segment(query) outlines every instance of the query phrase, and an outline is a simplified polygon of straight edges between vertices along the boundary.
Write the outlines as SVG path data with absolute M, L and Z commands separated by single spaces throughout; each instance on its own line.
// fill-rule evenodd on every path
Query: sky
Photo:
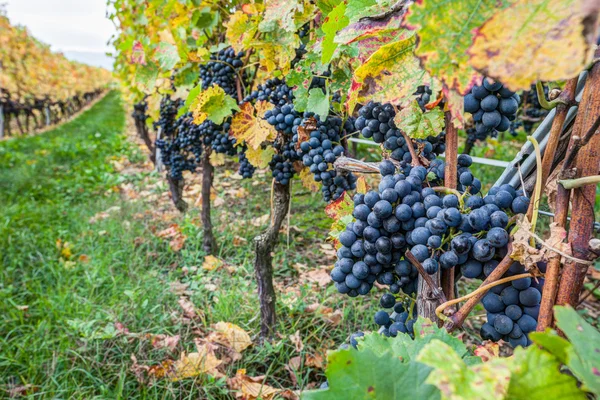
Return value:
M 12 24 L 18 24 L 26 26 L 34 37 L 52 46 L 52 50 L 62 52 L 70 59 L 105 68 L 112 69 L 112 61 L 105 53 L 111 50 L 107 43 L 115 30 L 113 23 L 106 18 L 106 0 L 0 0 L 0 3 L 6 3 L 7 14 Z

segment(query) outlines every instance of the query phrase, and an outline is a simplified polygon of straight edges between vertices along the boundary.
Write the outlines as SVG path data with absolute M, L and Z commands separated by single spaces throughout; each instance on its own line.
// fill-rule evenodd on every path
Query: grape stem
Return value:
M 542 186 L 542 161 L 540 148 L 538 143 L 536 139 L 532 136 L 528 136 L 527 139 L 532 143 L 535 150 L 536 162 L 537 166 L 536 171 L 536 179 L 535 190 L 533 196 L 533 210 L 531 218 L 531 232 L 534 234 L 538 217 L 539 203 L 541 198 Z M 531 246 L 535 246 L 535 243 L 534 239 L 531 239 Z
M 411 164 L 414 167 L 418 166 L 422 166 L 422 165 L 415 151 L 412 140 L 403 130 L 399 129 L 399 130 L 401 134 L 404 138 L 408 146 L 410 154 L 412 159 Z
M 567 190 L 578 188 L 587 185 L 600 183 L 600 175 L 591 176 L 575 179 L 569 179 L 559 180 L 558 183 L 562 185 Z
M 448 194 L 455 194 L 459 199 L 462 194 L 456 189 L 454 189 L 446 187 L 440 186 L 432 187 L 432 189 L 436 192 L 438 192 Z
M 569 105 L 567 101 L 559 96 L 555 99 L 551 101 L 548 101 L 545 96 L 544 89 L 543 85 L 541 81 L 536 81 L 536 87 L 537 97 L 541 107 L 547 110 L 551 110 L 560 104 Z
M 445 302 L 436 308 L 436 314 L 441 320 L 445 321 L 449 319 L 443 314 L 444 309 L 460 302 L 466 300 L 483 292 L 487 292 L 491 288 L 504 283 L 509 282 L 520 279 L 530 277 L 535 277 L 537 276 L 529 272 L 504 278 L 488 284 L 480 286 L 479 288 L 472 292 L 466 295 L 456 299 L 449 301 Z

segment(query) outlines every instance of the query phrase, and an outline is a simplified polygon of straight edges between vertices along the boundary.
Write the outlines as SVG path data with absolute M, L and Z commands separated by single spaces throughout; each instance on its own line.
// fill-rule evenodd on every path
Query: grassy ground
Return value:
M 201 230 L 198 212 L 195 208 L 183 218 L 164 200 L 165 185 L 157 174 L 129 165 L 128 160 L 141 161 L 141 153 L 124 138 L 125 114 L 119 96 L 113 93 L 75 121 L 42 135 L 0 143 L 0 254 L 0 309 L 3 319 L 0 329 L 0 397 L 27 389 L 32 398 L 233 398 L 223 379 L 200 378 L 174 382 L 165 378 L 141 384 L 132 370 L 132 354 L 140 365 L 152 366 L 194 350 L 194 338 L 202 337 L 218 320 L 237 324 L 254 336 L 258 332 L 259 318 L 252 269 L 251 238 L 264 229 L 269 199 L 267 178 L 241 183 L 222 175 L 217 177 L 214 220 L 220 245 L 220 255 L 228 265 L 210 272 L 201 268 L 205 256 L 199 247 Z M 307 273 L 331 262 L 332 249 L 319 247 L 329 224 L 322 214 L 311 212 L 323 204 L 298 184 L 294 186 L 289 248 L 285 234 L 275 256 L 279 316 L 278 335 L 271 345 L 249 347 L 241 359 L 227 364 L 222 371 L 229 377 L 242 367 L 252 376 L 267 375 L 266 382 L 274 387 L 299 389 L 324 380 L 318 367 L 285 368 L 294 357 L 323 356 L 326 349 L 341 344 L 370 317 L 366 310 L 369 299 L 349 301 L 312 282 Z M 177 253 L 169 247 L 169 241 L 155 234 L 175 223 L 188 238 L 183 249 Z M 155 346 L 147 338 L 157 334 L 181 337 L 173 351 Z M 183 295 L 194 304 L 198 318 L 186 319 L 178 302 Z M 289 336 L 297 333 L 303 344 L 303 349 Z M 315 303 L 323 305 L 317 313 L 309 306 Z M 189 200 L 195 200 L 192 184 Z
M 117 93 L 112 93 L 78 119 L 38 136 L 0 142 L 0 315 L 0 398 L 19 392 L 32 398 L 117 399 L 234 399 L 227 377 L 233 377 L 240 368 L 250 376 L 266 375 L 264 382 L 276 388 L 298 390 L 314 387 L 324 380 L 321 362 L 327 350 L 347 341 L 349 334 L 360 329 L 372 329 L 372 309 L 376 306 L 377 292 L 366 298 L 348 299 L 336 294 L 325 272 L 335 256 L 332 247 L 324 242 L 330 223 L 323 215 L 320 194 L 313 194 L 294 181 L 289 224 L 274 255 L 278 318 L 277 334 L 271 343 L 258 345 L 259 315 L 252 265 L 252 238 L 266 227 L 269 211 L 270 180 L 261 172 L 252 180 L 241 181 L 231 175 L 229 166 L 217 167 L 213 216 L 221 264 L 208 263 L 200 246 L 202 229 L 198 210 L 195 206 L 200 187 L 196 177 L 189 177 L 185 195 L 192 208 L 185 216 L 180 215 L 169 202 L 164 179 L 147 165 L 139 148 L 127 139 L 125 111 Z M 234 323 L 249 333 L 255 343 L 237 358 L 221 356 L 221 379 L 203 375 L 174 382 L 167 377 L 156 377 L 164 366 L 195 350 L 219 320 Z M 508 159 L 519 149 L 513 144 L 495 149 L 476 147 L 477 155 Z M 497 171 L 482 170 L 484 182 L 491 183 Z

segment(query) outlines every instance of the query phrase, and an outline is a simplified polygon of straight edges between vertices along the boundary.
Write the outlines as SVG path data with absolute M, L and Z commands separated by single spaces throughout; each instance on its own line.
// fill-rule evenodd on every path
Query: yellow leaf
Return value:
M 263 149 L 259 147 L 255 149 L 251 147 L 246 150 L 246 158 L 254 167 L 259 168 L 266 168 L 271 160 L 275 154 L 275 150 L 272 146 L 268 146 Z
M 263 400 L 272 400 L 277 393 L 281 392 L 281 390 L 274 388 L 263 383 L 263 377 L 250 377 L 245 375 L 246 371 L 245 369 L 239 369 L 234 378 L 227 379 L 227 384 L 231 389 L 241 391 L 236 397 L 240 397 L 246 400 L 254 400 L 259 398 Z
M 226 38 L 236 52 L 244 51 L 247 50 L 258 29 L 258 23 L 256 19 L 241 11 L 237 11 L 229 17 L 229 21 L 225 23 L 226 29 Z
M 173 364 L 174 371 L 171 375 L 171 379 L 174 381 L 178 381 L 182 379 L 194 377 L 202 374 L 217 375 L 221 375 L 216 369 L 221 363 L 221 361 L 217 359 L 213 352 L 208 349 L 206 344 L 197 346 L 197 352 L 186 354 L 182 353 L 180 359 Z
M 210 164 L 216 167 L 217 166 L 221 166 L 225 164 L 225 154 L 219 153 L 213 151 L 210 156 Z
M 369 190 L 369 186 L 366 181 L 365 177 L 361 175 L 361 176 L 358 177 L 356 185 L 356 193 L 366 194 Z
M 165 42 L 175 46 L 176 44 L 175 40 L 170 30 L 165 29 L 158 34 L 160 41 L 161 42 Z
M 249 149 L 258 149 L 263 142 L 272 140 L 276 137 L 277 133 L 274 127 L 266 122 L 263 117 L 265 112 L 275 107 L 266 101 L 258 101 L 255 109 L 250 103 L 246 103 L 241 106 L 239 112 L 232 118 L 231 130 L 232 134 L 238 142 L 245 141 Z
M 477 31 L 473 45 L 469 51 L 471 64 L 475 68 L 500 81 L 512 90 L 529 89 L 531 83 L 538 80 L 551 81 L 568 79 L 577 76 L 591 59 L 592 53 L 583 35 L 584 27 L 582 22 L 586 16 L 579 0 L 520 0 L 511 6 L 497 13 Z
M 314 180 L 314 175 L 310 172 L 309 168 L 303 168 L 300 172 L 299 177 L 301 181 L 303 186 L 312 192 L 318 192 L 320 188 L 319 184 Z
M 200 125 L 208 118 L 216 124 L 218 125 L 222 124 L 223 120 L 231 115 L 231 110 L 238 110 L 237 103 L 231 96 L 227 95 L 221 87 L 213 84 L 211 87 L 206 90 L 201 91 L 191 104 L 190 109 L 193 113 L 194 121 L 195 124 Z
M 247 332 L 240 327 L 234 324 L 226 322 L 218 322 L 214 327 L 215 331 L 219 333 L 221 341 L 216 341 L 229 347 L 233 349 L 238 352 L 241 352 L 250 346 L 252 343 L 251 339 Z
M 222 266 L 223 265 L 223 261 L 211 255 L 207 255 L 204 260 L 202 267 L 203 269 L 208 271 L 212 271 Z
M 65 242 L 63 247 L 61 250 L 61 255 L 64 259 L 69 260 L 72 256 L 72 251 L 69 243 L 67 242 Z

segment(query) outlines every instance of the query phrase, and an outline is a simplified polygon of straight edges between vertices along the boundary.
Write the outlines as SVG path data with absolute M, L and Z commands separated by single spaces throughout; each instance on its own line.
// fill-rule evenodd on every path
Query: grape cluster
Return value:
M 179 109 L 183 104 L 180 99 L 176 100 L 171 100 L 171 97 L 166 96 L 161 99 L 159 113 L 159 119 L 154 124 L 156 130 L 159 126 L 161 129 L 161 137 L 165 138 L 170 138 L 174 136 L 176 127 L 176 117 Z
M 508 130 L 510 126 L 510 121 L 516 119 L 517 112 L 520 100 L 520 96 L 516 93 L 503 86 L 501 82 L 493 82 L 486 77 L 481 86 L 474 85 L 470 93 L 464 97 L 464 111 L 472 114 L 475 122 L 475 129 L 477 134 L 485 137 L 493 134 L 497 131 L 503 132 Z
M 242 103 L 254 101 L 268 101 L 276 106 L 280 107 L 291 103 L 293 100 L 292 88 L 288 87 L 285 82 L 278 78 L 268 79 L 264 84 L 260 85 L 247 96 L 244 99 Z
M 215 152 L 230 155 L 235 155 L 235 139 L 229 136 L 227 133 L 230 127 L 230 122 L 226 121 L 222 125 L 218 125 L 209 120 L 205 121 L 199 125 L 194 124 L 192 113 L 186 113 L 176 120 L 172 128 L 173 133 L 169 136 L 166 135 L 162 138 L 156 141 L 156 145 L 161 151 L 161 159 L 163 163 L 167 168 L 172 178 L 177 180 L 182 179 L 182 175 L 184 171 L 195 172 L 198 165 L 201 161 L 203 146 L 210 146 Z
M 215 54 L 211 54 L 210 61 L 205 64 L 200 65 L 200 75 L 203 89 L 207 89 L 214 84 L 219 86 L 229 95 L 234 97 L 237 95 L 236 80 L 239 75 L 243 79 L 240 83 L 243 87 L 245 80 L 245 71 L 241 69 L 243 62 L 244 52 L 236 53 L 233 48 L 229 47 Z
M 294 163 L 300 159 L 295 150 L 292 141 L 292 128 L 301 121 L 300 114 L 294 110 L 292 104 L 285 104 L 280 107 L 276 106 L 274 109 L 266 111 L 264 117 L 268 123 L 274 126 L 279 133 L 278 137 L 273 145 L 277 153 L 274 155 L 269 164 L 274 179 L 280 184 L 287 185 L 295 173 Z
M 432 90 L 427 86 L 419 86 L 414 94 L 417 95 L 417 102 L 420 107 L 422 111 L 425 111 L 425 107 L 430 101 L 432 93 Z
M 337 200 L 344 192 L 355 189 L 357 178 L 353 173 L 339 173 L 333 168 L 333 164 L 344 152 L 344 148 L 340 144 L 340 132 L 353 131 L 354 127 L 351 118 L 343 124 L 342 119 L 336 116 L 329 116 L 325 121 L 321 121 L 319 116 L 312 113 L 305 113 L 299 125 L 295 123 L 292 129 L 294 135 L 291 141 L 296 145 L 298 155 L 302 160 L 303 165 L 309 168 L 316 182 L 322 182 L 322 193 L 325 201 Z M 299 126 L 308 130 L 313 129 L 308 138 L 302 138 L 298 130 Z
M 385 309 L 392 309 L 391 313 L 385 310 L 380 310 L 375 313 L 374 318 L 375 323 L 380 327 L 379 332 L 383 335 L 389 337 L 396 337 L 400 333 L 408 334 L 412 337 L 414 337 L 414 330 L 413 325 L 417 318 L 416 308 L 413 303 L 411 307 L 401 302 L 397 302 L 395 296 L 389 293 L 385 293 L 380 299 L 380 306 Z
M 240 175 L 245 179 L 252 178 L 254 173 L 256 169 L 248 160 L 246 156 L 246 152 L 247 148 L 244 146 L 239 154 L 239 165 L 238 174 Z
M 145 122 L 148 117 L 147 116 L 147 103 L 144 101 L 140 101 L 142 102 L 135 103 L 133 107 L 135 109 L 132 113 L 132 118 L 137 121 Z
M 437 154 L 442 154 L 445 150 L 445 145 L 444 134 L 437 137 L 430 137 L 425 140 L 418 139 L 412 143 L 407 143 L 404 137 L 394 123 L 395 112 L 394 107 L 390 104 L 381 105 L 380 103 L 370 102 L 359 110 L 359 116 L 356 120 L 355 127 L 366 138 L 372 138 L 374 142 L 379 144 L 383 143 L 385 149 L 391 152 L 391 158 L 404 164 L 408 164 L 413 160 L 408 146 L 412 145 L 416 152 L 428 160 L 433 160 Z
M 544 278 L 523 278 L 492 287 L 481 301 L 487 312 L 487 321 L 481 328 L 480 332 L 482 339 L 496 341 L 503 340 L 510 343 L 513 347 L 521 346 L 525 347 L 531 344 L 528 334 L 536 330 L 544 282 Z M 503 277 L 507 277 L 525 273 L 525 268 L 519 263 L 515 261 Z M 497 265 L 498 261 L 490 261 L 484 265 L 484 275 L 489 275 Z M 538 269 L 545 273 L 546 263 L 538 263 Z

